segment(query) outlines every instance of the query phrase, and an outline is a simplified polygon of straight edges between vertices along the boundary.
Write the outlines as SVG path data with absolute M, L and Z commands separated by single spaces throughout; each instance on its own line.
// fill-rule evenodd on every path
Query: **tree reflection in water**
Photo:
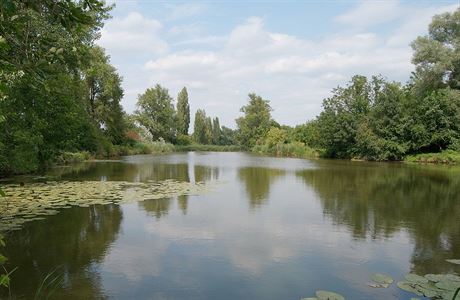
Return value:
M 20 267 L 12 274 L 11 293 L 19 298 L 32 299 L 45 276 L 57 268 L 56 274 L 62 274 L 63 282 L 63 289 L 57 290 L 53 296 L 57 299 L 103 299 L 108 297 L 101 289 L 102 285 L 100 276 L 97 271 L 92 269 L 92 264 L 102 262 L 109 247 L 117 238 L 123 216 L 120 207 L 116 205 L 94 205 L 87 208 L 77 208 L 65 209 L 58 214 L 43 221 L 37 221 L 26 224 L 22 230 L 11 233 L 8 237 L 8 242 L 5 249 L 5 255 L 10 258 L 9 265 Z M 18 249 L 25 253 L 21 255 L 9 255 Z M 6 296 L 3 289 L 2 296 Z
M 401 230 L 406 230 L 414 242 L 414 249 L 412 257 L 413 272 L 420 274 L 433 273 L 445 273 L 453 270 L 454 266 L 446 262 L 445 259 L 460 256 L 460 228 L 458 224 L 460 213 L 460 182 L 459 169 L 440 168 L 424 166 L 412 166 L 393 164 L 375 164 L 361 163 L 353 164 L 321 163 L 319 168 L 300 171 L 296 173 L 304 182 L 313 187 L 318 195 L 322 205 L 324 214 L 329 216 L 335 224 L 348 227 L 355 238 L 362 239 L 368 238 L 377 239 L 386 238 Z

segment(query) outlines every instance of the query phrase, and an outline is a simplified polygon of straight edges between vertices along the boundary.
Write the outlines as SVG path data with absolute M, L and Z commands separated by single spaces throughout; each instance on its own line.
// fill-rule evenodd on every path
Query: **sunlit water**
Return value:
M 410 299 L 413 295 L 400 290 L 393 284 L 389 289 L 373 289 L 367 286 L 373 273 L 384 272 L 399 280 L 407 273 L 460 273 L 460 267 L 446 262 L 447 258 L 460 258 L 460 170 L 456 168 L 391 164 L 260 157 L 242 153 L 184 153 L 159 156 L 134 156 L 111 162 L 93 162 L 52 170 L 49 175 L 61 180 L 139 181 L 173 179 L 192 182 L 203 181 L 214 184 L 213 190 L 205 194 L 116 205 L 97 205 L 64 209 L 59 214 L 26 224 L 23 229 L 7 234 L 7 245 L 3 252 L 9 259 L 8 266 L 19 266 L 12 276 L 11 292 L 14 297 L 25 299 L 32 298 L 44 277 L 54 270 L 63 275 L 63 288 L 55 292 L 56 299 L 297 299 L 314 296 L 317 289 L 331 290 L 342 294 L 348 299 Z

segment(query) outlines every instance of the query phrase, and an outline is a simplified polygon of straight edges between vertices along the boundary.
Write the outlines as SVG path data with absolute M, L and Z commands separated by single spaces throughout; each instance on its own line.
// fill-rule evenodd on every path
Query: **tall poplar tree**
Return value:
M 179 134 L 188 135 L 189 126 L 190 122 L 190 109 L 188 99 L 188 95 L 186 87 L 184 87 L 180 92 L 178 95 L 177 102 L 177 131 Z

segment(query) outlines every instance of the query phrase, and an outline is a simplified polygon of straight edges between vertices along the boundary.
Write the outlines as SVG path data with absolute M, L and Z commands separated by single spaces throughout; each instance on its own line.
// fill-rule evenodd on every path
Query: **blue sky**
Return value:
M 124 79 L 123 85 L 125 92 L 123 106 L 129 113 L 134 110 L 138 94 L 158 83 L 167 88 L 174 98 L 183 86 L 187 86 L 192 113 L 202 107 L 211 117 L 218 116 L 222 124 L 233 128 L 241 106 L 247 102 L 247 93 L 254 92 L 269 100 L 274 110 L 273 115 L 278 122 L 289 125 L 299 124 L 315 117 L 321 110 L 322 100 L 330 95 L 331 89 L 339 85 L 343 85 L 355 74 L 370 75 L 381 74 L 390 80 L 407 81 L 412 70 L 410 42 L 420 35 L 426 34 L 432 15 L 455 10 L 459 5 L 458 0 L 414 1 L 381 0 L 365 1 L 292 1 L 255 0 L 249 1 L 175 1 L 115 0 L 116 7 L 112 12 L 113 18 L 106 22 L 99 44 L 106 48 L 112 62 Z

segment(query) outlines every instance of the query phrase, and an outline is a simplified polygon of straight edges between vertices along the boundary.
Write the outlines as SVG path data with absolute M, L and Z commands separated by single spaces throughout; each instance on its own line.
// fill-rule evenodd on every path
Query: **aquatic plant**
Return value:
M 135 182 L 117 181 L 74 181 L 57 181 L 42 183 L 30 183 L 23 186 L 16 184 L 4 185 L 7 202 L 0 202 L 0 232 L 20 229 L 24 223 L 36 220 L 43 220 L 47 216 L 59 213 L 59 209 L 69 208 L 73 206 L 86 207 L 93 205 L 118 204 L 130 202 L 167 198 L 184 195 L 189 195 L 201 193 L 207 190 L 208 186 L 201 182 L 195 183 L 183 182 L 170 179 L 162 181 Z

